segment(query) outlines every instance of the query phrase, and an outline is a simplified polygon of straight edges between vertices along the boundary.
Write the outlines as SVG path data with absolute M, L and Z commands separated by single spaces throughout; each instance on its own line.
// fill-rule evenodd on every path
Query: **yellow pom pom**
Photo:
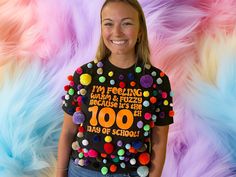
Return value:
M 112 137 L 110 136 L 106 136 L 105 138 L 105 142 L 110 143 L 112 141 Z
M 80 77 L 80 82 L 81 84 L 86 86 L 90 84 L 92 79 L 91 75 L 87 74 L 82 74 Z
M 148 97 L 149 96 L 149 92 L 148 91 L 144 91 L 143 94 L 144 97 Z

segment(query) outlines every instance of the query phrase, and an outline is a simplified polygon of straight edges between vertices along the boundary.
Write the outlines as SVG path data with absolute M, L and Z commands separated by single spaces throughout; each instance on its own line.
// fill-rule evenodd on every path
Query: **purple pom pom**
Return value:
M 153 83 L 153 79 L 152 76 L 149 75 L 145 75 L 140 78 L 140 83 L 142 87 L 146 88 L 150 88 L 151 87 Z
M 80 111 L 78 112 L 74 112 L 73 116 L 73 120 L 74 124 L 79 124 L 83 123 L 85 119 L 85 115 Z

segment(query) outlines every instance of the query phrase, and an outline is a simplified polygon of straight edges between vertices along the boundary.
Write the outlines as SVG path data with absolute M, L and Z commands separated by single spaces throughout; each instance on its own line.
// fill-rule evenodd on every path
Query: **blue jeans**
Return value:
M 87 169 L 74 164 L 73 160 L 70 160 L 68 172 L 68 177 L 139 177 L 139 176 L 136 172 L 132 172 L 123 174 L 112 174 L 102 175 L 101 172 Z

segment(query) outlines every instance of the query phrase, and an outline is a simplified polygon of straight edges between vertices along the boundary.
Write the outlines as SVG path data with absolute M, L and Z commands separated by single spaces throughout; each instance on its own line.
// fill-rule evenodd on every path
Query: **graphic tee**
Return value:
M 138 62 L 129 68 L 124 69 L 114 66 L 107 58 L 100 61 L 95 60 L 80 67 L 75 71 L 73 76 L 68 76 L 69 85 L 65 86 L 66 93 L 63 99 L 63 103 L 62 107 L 65 112 L 73 116 L 73 121 L 78 127 L 78 131 L 72 144 L 72 150 L 71 157 L 74 161 L 74 163 L 88 169 L 100 171 L 104 175 L 111 173 L 125 173 L 135 171 L 141 176 L 148 176 L 151 158 L 151 144 L 152 128 L 155 126 L 161 126 L 173 123 L 173 119 L 174 113 L 173 109 L 172 96 L 173 95 L 167 75 L 163 72 L 153 66 Z

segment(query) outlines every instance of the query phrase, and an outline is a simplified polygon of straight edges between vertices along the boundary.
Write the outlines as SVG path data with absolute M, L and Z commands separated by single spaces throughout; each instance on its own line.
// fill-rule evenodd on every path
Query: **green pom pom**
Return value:
M 79 158 L 83 158 L 84 155 L 81 151 L 79 154 Z
M 144 131 L 149 131 L 150 129 L 150 124 L 149 126 L 148 124 L 144 126 Z
M 136 73 L 140 73 L 142 70 L 142 68 L 140 67 L 136 67 L 135 70 Z
M 101 169 L 101 173 L 104 175 L 106 175 L 108 172 L 108 168 L 106 167 L 102 167 Z
M 114 161 L 112 162 L 118 163 L 119 161 L 119 157 L 116 157 L 112 159 Z
M 105 82 L 106 78 L 104 76 L 100 76 L 99 79 L 100 82 L 103 83 Z
M 69 94 L 70 95 L 74 95 L 74 89 L 72 88 L 70 88 L 68 92 Z
M 118 150 L 117 154 L 120 156 L 122 156 L 126 153 L 125 152 L 123 149 L 119 149 L 121 150 Z

